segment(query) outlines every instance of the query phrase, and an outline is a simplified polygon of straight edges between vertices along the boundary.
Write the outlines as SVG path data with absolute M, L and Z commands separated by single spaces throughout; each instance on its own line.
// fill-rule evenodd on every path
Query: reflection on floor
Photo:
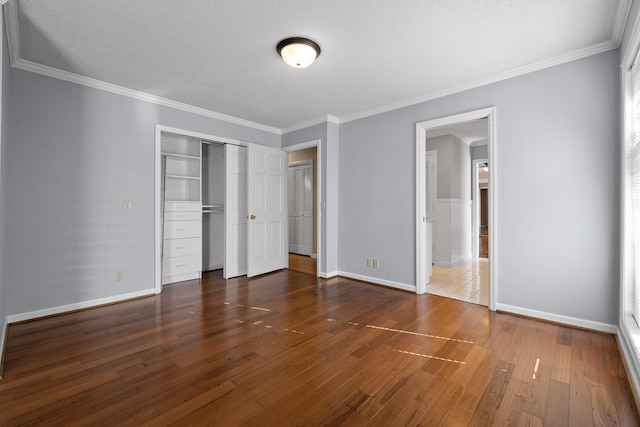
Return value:
M 300 254 L 289 253 L 289 265 L 288 269 L 291 270 L 308 274 L 315 275 L 317 274 L 317 259 L 309 256 L 299 255 Z
M 434 265 L 430 283 L 427 286 L 427 293 L 483 305 L 488 305 L 488 291 L 489 261 L 485 258 L 476 258 L 462 263 L 452 268 Z

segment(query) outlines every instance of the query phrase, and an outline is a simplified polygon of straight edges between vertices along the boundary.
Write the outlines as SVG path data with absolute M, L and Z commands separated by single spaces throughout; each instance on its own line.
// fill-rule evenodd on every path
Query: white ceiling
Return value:
M 51 68 L 66 72 L 56 74 L 71 80 L 69 73 L 87 77 L 89 84 L 107 83 L 263 125 L 280 132 L 322 120 L 346 121 L 618 47 L 631 0 L 320 0 L 162 0 L 10 0 L 6 10 L 12 61 L 19 67 L 52 74 Z M 305 69 L 289 68 L 279 57 L 274 48 L 283 37 L 306 36 L 318 42 L 323 50 L 316 63 Z

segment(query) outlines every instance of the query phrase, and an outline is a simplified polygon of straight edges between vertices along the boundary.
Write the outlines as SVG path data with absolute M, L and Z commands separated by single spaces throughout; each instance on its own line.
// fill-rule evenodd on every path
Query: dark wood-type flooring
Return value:
M 309 256 L 302 255 L 291 253 L 288 254 L 289 264 L 289 270 L 291 270 L 308 274 L 317 275 L 317 259 Z
M 488 227 L 484 226 L 486 227 L 481 227 L 479 230 L 479 257 L 484 258 L 488 258 L 489 256 L 488 230 Z
M 165 287 L 161 295 L 10 326 L 4 376 L 0 383 L 0 426 L 34 425 L 43 426 L 101 425 L 304 426 L 338 425 L 359 426 L 502 426 L 515 425 L 552 426 L 639 426 L 637 413 L 614 336 L 581 330 L 489 311 L 486 307 L 431 295 L 421 296 L 340 278 L 326 280 L 287 270 L 249 280 L 243 277 L 225 282 L 217 271 L 206 275 L 202 282 L 194 281 Z

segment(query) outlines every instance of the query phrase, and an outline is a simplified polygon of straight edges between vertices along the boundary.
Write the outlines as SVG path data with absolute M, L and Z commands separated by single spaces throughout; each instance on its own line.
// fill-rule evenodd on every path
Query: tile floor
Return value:
M 476 258 L 464 262 L 452 268 L 442 266 L 434 265 L 430 282 L 427 286 L 427 293 L 469 302 L 482 305 L 488 305 L 488 288 L 489 262 L 487 258 Z

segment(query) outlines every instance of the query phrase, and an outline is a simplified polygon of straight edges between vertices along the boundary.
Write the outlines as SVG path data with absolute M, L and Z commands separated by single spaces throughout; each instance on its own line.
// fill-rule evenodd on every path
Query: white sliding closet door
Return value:
M 286 227 L 287 223 L 286 181 L 287 177 L 287 154 L 279 149 L 266 147 L 254 144 L 248 144 L 248 228 L 248 244 L 249 252 L 247 269 L 248 278 L 286 267 L 287 257 Z
M 313 251 L 313 166 L 311 161 L 293 165 L 289 165 L 288 174 L 288 191 L 289 199 L 288 203 L 289 237 L 289 252 L 304 255 L 311 255 Z
M 225 253 L 223 275 L 225 279 L 247 274 L 247 164 L 247 148 L 226 144 L 225 149 L 226 186 L 225 191 Z

